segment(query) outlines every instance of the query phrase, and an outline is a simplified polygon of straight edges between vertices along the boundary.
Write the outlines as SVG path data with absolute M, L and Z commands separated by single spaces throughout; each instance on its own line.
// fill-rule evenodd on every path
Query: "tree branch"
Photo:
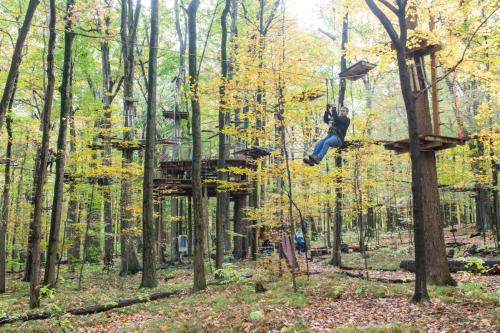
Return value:
M 398 9 L 393 5 L 386 0 L 378 0 L 389 9 L 395 14 L 398 15 Z
M 265 35 L 266 35 L 269 28 L 272 22 L 273 21 L 277 10 L 280 5 L 281 0 L 276 0 L 273 7 L 271 12 L 269 16 L 263 31 L 262 34 Z
M 116 89 L 114 93 L 111 97 L 111 103 L 117 95 L 121 87 L 124 80 L 124 78 L 125 77 L 121 76 Z
M 453 66 L 444 74 L 418 93 L 416 97 L 420 96 L 422 94 L 444 79 L 456 70 L 459 65 L 465 60 L 465 56 L 472 43 L 473 39 L 477 34 L 481 28 L 485 25 L 489 18 L 491 18 L 500 7 L 499 5 L 481 22 L 468 39 L 467 43 L 462 53 L 461 57 L 454 66 Z
M 241 4 L 243 11 L 243 16 L 247 22 L 254 26 L 254 27 L 258 27 L 257 26 L 254 21 L 250 18 L 249 14 L 244 2 L 241 2 Z
M 326 31 L 321 28 L 319 28 L 318 31 L 322 33 L 328 37 L 332 40 L 335 41 L 336 39 L 336 37 L 332 34 Z
M 365 0 L 366 3 L 372 12 L 379 20 L 384 27 L 392 41 L 394 45 L 397 49 L 404 48 L 405 46 L 402 42 L 389 19 L 374 2 L 373 0 Z

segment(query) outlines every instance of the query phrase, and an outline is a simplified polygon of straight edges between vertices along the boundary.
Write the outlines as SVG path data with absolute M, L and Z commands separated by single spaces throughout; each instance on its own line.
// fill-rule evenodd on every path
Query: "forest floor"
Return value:
M 318 258 L 309 265 L 310 277 L 305 274 L 305 263 L 301 260 L 301 271 L 296 278 L 298 291 L 293 291 L 290 272 L 284 268 L 280 277 L 280 266 L 275 256 L 261 257 L 257 262 L 245 261 L 227 266 L 223 271 L 226 278 L 221 281 L 214 280 L 211 273 L 207 290 L 191 294 L 192 268 L 184 266 L 157 271 L 159 286 L 153 290 L 138 289 L 140 274 L 128 277 L 118 277 L 116 269 L 106 272 L 96 266 L 86 267 L 81 289 L 77 291 L 78 275 L 62 267 L 59 286 L 53 293 L 48 292 L 42 301 L 43 309 L 55 313 L 51 319 L 8 324 L 0 327 L 0 331 L 15 332 L 167 332 L 398 332 L 498 332 L 500 328 L 500 277 L 492 275 L 452 274 L 458 283 L 457 287 L 429 286 L 431 303 L 416 305 L 410 302 L 413 290 L 413 273 L 378 269 L 396 269 L 400 260 L 412 258 L 411 245 L 401 243 L 398 237 L 380 239 L 379 246 L 368 252 L 369 280 L 347 276 L 345 271 L 326 264 L 327 258 Z M 115 302 L 119 299 L 143 295 L 156 291 L 175 291 L 180 291 L 170 298 L 138 304 L 93 315 L 77 316 L 63 314 L 66 309 Z M 0 315 L 18 315 L 26 312 L 28 301 L 28 283 L 21 282 L 18 274 L 11 274 L 8 283 L 8 293 L 0 297 Z M 363 261 L 359 253 L 343 254 L 343 264 L 352 267 L 363 267 Z M 262 282 L 267 291 L 263 293 L 255 293 L 256 281 Z M 404 283 L 376 282 L 375 278 L 398 279 Z M 348 270 L 350 274 L 367 273 L 363 270 Z

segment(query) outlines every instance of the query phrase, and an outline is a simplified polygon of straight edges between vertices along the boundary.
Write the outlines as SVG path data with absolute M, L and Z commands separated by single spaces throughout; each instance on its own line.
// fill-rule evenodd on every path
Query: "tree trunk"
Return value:
M 426 256 L 427 280 L 430 283 L 440 285 L 455 285 L 456 283 L 452 278 L 449 271 L 447 263 L 446 249 L 444 239 L 440 201 L 437 180 L 436 159 L 434 151 L 422 151 L 420 157 L 422 172 L 425 177 L 421 178 L 424 211 L 423 212 L 423 222 L 425 226 L 425 241 L 426 253 L 431 254 Z M 432 134 L 432 127 L 427 90 L 419 93 L 415 103 L 416 111 L 415 109 L 418 132 L 424 134 Z M 420 87 L 426 87 L 424 67 L 425 66 L 423 57 L 416 56 L 414 59 Z
M 158 263 L 160 264 L 164 264 L 166 263 L 166 259 L 165 255 L 166 251 L 166 238 L 165 223 L 163 217 L 163 201 L 160 201 L 159 205 L 158 228 L 157 226 L 158 238 Z
M 21 217 L 21 201 L 24 194 L 23 191 L 23 181 L 26 161 L 28 144 L 26 143 L 23 151 L 22 160 L 20 164 L 20 174 L 19 179 L 17 183 L 17 192 L 15 206 L 15 213 L 13 233 L 12 246 L 11 258 L 13 262 L 11 267 L 11 271 L 17 270 L 17 266 L 16 260 L 21 260 L 22 255 L 21 254 L 22 252 L 17 249 L 16 237 L 18 233 L 18 225 L 22 228 L 22 224 L 20 223 Z
M 48 78 L 43 110 L 42 125 L 43 133 L 40 154 L 40 161 L 36 175 L 36 181 L 34 197 L 34 208 L 32 229 L 30 237 L 31 241 L 30 285 L 30 308 L 36 308 L 40 306 L 39 283 L 40 261 L 40 250 L 41 232 L 43 201 L 43 189 L 47 173 L 48 150 L 49 146 L 50 126 L 51 113 L 54 91 L 55 82 L 54 73 L 54 52 L 56 41 L 56 9 L 55 0 L 50 0 L 49 40 L 47 58 L 47 72 Z
M 154 164 L 155 141 L 156 135 L 156 111 L 157 103 L 156 99 L 157 79 L 158 28 L 158 0 L 151 0 L 151 25 L 149 57 L 148 80 L 148 91 L 147 114 L 146 140 L 144 162 L 143 201 L 143 266 L 141 287 L 152 288 L 157 286 L 156 275 L 155 244 L 156 242 L 153 213 L 153 190 Z
M 91 263 L 97 263 L 100 261 L 102 250 L 100 244 L 100 236 L 101 232 L 100 227 L 101 220 L 102 202 L 99 192 L 96 191 L 91 198 L 87 210 L 87 225 L 90 227 L 86 235 L 85 239 L 87 250 L 85 251 L 83 261 Z M 91 184 L 98 184 L 95 181 Z
M 236 256 L 236 259 L 242 259 L 246 258 L 247 252 L 247 243 L 246 230 L 247 230 L 245 221 L 243 218 L 243 211 L 246 206 L 246 196 L 235 196 L 234 201 L 234 212 L 233 216 L 234 222 L 234 232 L 235 234 L 233 240 L 234 248 L 234 252 Z
M 108 40 L 104 38 L 101 42 L 101 57 L 102 91 L 101 100 L 103 104 L 104 116 L 101 122 L 101 132 L 99 133 L 103 139 L 102 165 L 106 168 L 111 167 L 111 147 L 110 143 L 111 113 L 111 107 L 113 99 L 113 89 L 114 83 L 112 78 L 110 62 L 110 52 Z M 103 262 L 105 267 L 109 267 L 113 265 L 113 226 L 111 202 L 112 199 L 111 190 L 112 179 L 110 175 L 105 175 L 102 179 L 101 187 L 103 200 L 104 236 L 104 253 Z M 98 32 L 105 36 L 109 36 L 110 18 L 109 13 L 105 12 L 104 17 L 104 26 L 101 28 L 101 22 L 98 23 Z M 106 11 L 112 10 L 109 5 Z M 101 31 L 103 27 L 104 31 Z
M 178 262 L 180 260 L 178 246 L 178 241 L 177 241 L 179 234 L 178 225 L 179 225 L 178 221 L 180 217 L 179 214 L 179 199 L 176 197 L 171 197 L 171 213 L 172 219 L 170 223 L 170 259 L 172 263 Z
M 228 217 L 229 201 L 229 194 L 225 189 L 221 188 L 228 178 L 227 172 L 222 171 L 226 166 L 225 160 L 226 158 L 226 143 L 227 137 L 223 132 L 225 124 L 225 120 L 227 111 L 226 102 L 226 84 L 228 71 L 227 56 L 227 18 L 230 8 L 230 0 L 225 0 L 225 6 L 221 15 L 221 58 L 220 62 L 221 68 L 221 77 L 219 87 L 219 99 L 218 128 L 219 132 L 218 137 L 218 157 L 217 168 L 219 169 L 217 173 L 217 178 L 220 183 L 217 192 L 216 229 L 216 268 L 221 269 L 224 261 L 225 239 L 225 229 Z
M 342 231 L 342 202 L 343 198 L 342 185 L 342 178 L 340 174 L 335 180 L 335 191 L 336 195 L 335 204 L 334 227 L 334 239 L 331 262 L 334 266 L 341 267 L 341 245 L 342 239 L 341 235 Z M 348 39 L 348 13 L 346 13 L 343 19 L 342 32 L 342 38 L 341 47 L 342 51 L 341 62 L 341 72 L 347 68 L 347 63 L 345 54 L 346 46 Z M 345 79 L 340 79 L 339 96 L 339 106 L 343 106 L 345 97 L 346 85 Z M 340 150 L 335 157 L 335 167 L 338 171 L 342 169 L 342 152 Z
M 75 264 L 80 258 L 80 252 L 81 242 L 80 233 L 78 225 L 79 222 L 78 219 L 79 212 L 81 208 L 79 208 L 78 198 L 75 192 L 75 185 L 73 181 L 70 183 L 69 194 L 69 199 L 67 216 L 68 232 L 68 238 L 71 239 L 71 245 L 68 251 L 68 263 L 71 270 L 74 270 Z
M 196 35 L 196 17 L 199 4 L 199 0 L 192 0 L 189 5 L 187 12 L 188 16 L 189 56 L 189 71 L 191 98 L 192 114 L 193 155 L 192 170 L 192 185 L 195 233 L 195 244 L 193 263 L 194 272 L 193 283 L 193 290 L 198 291 L 206 288 L 206 283 L 203 256 L 203 220 L 201 215 L 202 207 L 201 161 L 201 122 L 198 89 L 197 60 Z
M 124 142 L 132 141 L 134 137 L 133 128 L 133 118 L 135 113 L 134 84 L 134 71 L 135 67 L 134 56 L 134 45 L 136 41 L 136 34 L 140 11 L 140 0 L 137 0 L 135 11 L 131 0 L 121 2 L 121 27 L 120 32 L 122 47 L 122 57 L 124 70 L 123 93 L 123 111 L 124 125 L 123 138 Z M 133 222 L 134 215 L 132 207 L 132 188 L 131 175 L 128 171 L 133 160 L 133 150 L 127 149 L 122 150 L 122 168 L 124 172 L 121 179 L 120 194 L 120 256 L 121 262 L 120 275 L 125 275 L 134 274 L 140 271 L 140 264 L 134 246 L 132 230 L 131 226 Z
M 188 196 L 188 256 L 192 258 L 193 252 L 193 234 L 192 215 L 192 201 L 191 196 Z
M 6 274 L 6 243 L 7 241 L 6 236 L 8 228 L 10 192 L 11 180 L 12 150 L 13 138 L 12 125 L 12 117 L 8 114 L 6 118 L 7 136 L 7 143 L 5 159 L 6 161 L 4 171 L 4 183 L 2 195 L 2 202 L 0 214 L 0 288 L 0 293 L 5 293 L 6 289 L 5 272 Z M 8 108 L 9 112 L 12 108 L 17 84 L 17 77 L 10 100 Z
M 2 97 L 0 101 L 0 130 L 3 125 L 3 119 L 6 113 L 15 88 L 16 81 L 23 54 L 23 47 L 30 28 L 31 22 L 40 0 L 30 0 L 28 6 L 23 23 L 19 31 L 13 54 Z
M 180 159 L 180 118 L 175 115 L 181 111 L 182 90 L 185 82 L 185 54 L 186 46 L 184 35 L 182 31 L 181 22 L 179 12 L 181 7 L 178 0 L 176 0 L 174 5 L 175 15 L 175 23 L 179 46 L 179 66 L 178 75 L 176 78 L 174 109 L 174 122 L 173 137 L 176 142 L 173 146 L 172 157 L 175 161 Z M 171 236 L 170 239 L 170 244 L 171 262 L 176 262 L 180 260 L 178 247 L 179 225 L 178 221 L 179 219 L 179 197 L 171 197 L 171 216 L 176 219 L 170 223 Z
M 383 25 L 389 36 L 396 50 L 399 76 L 403 98 L 407 115 L 409 139 L 409 146 L 412 170 L 412 188 L 415 250 L 416 273 L 415 291 L 413 297 L 414 302 L 423 302 L 429 299 L 427 290 L 426 273 L 426 254 L 424 222 L 424 209 L 423 188 L 422 181 L 424 177 L 424 166 L 422 159 L 422 155 L 419 144 L 419 133 L 416 112 L 415 98 L 412 92 L 406 57 L 407 26 L 406 19 L 406 2 L 402 3 L 398 2 L 397 14 L 400 32 L 399 37 L 394 28 L 394 27 L 387 17 L 374 2 L 373 0 L 365 0 L 370 9 Z
M 66 137 L 68 118 L 71 114 L 72 102 L 71 85 L 72 45 L 74 36 L 72 30 L 73 0 L 68 0 L 66 6 L 64 59 L 61 88 L 61 107 L 56 157 L 56 170 L 52 208 L 50 231 L 45 269 L 44 284 L 54 287 L 56 283 L 56 266 L 62 208 L 64 184 L 64 177 L 66 141 Z

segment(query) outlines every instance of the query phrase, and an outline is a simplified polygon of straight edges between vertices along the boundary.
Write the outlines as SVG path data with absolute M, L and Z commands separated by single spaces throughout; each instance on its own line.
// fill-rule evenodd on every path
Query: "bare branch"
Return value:
M 386 0 L 378 0 L 389 9 L 395 14 L 398 15 L 398 9 L 393 5 Z
M 125 77 L 121 76 L 119 81 L 117 87 L 115 91 L 111 97 L 111 103 L 117 95 L 122 85 L 124 78 Z
M 254 27 L 258 27 L 257 26 L 254 21 L 250 18 L 249 14 L 244 2 L 241 2 L 242 7 L 243 11 L 243 16 L 247 22 L 254 26 Z
M 365 0 L 366 3 L 375 16 L 376 16 L 384 27 L 392 41 L 394 45 L 397 49 L 404 49 L 405 45 L 402 42 L 389 19 L 374 2 L 373 0 Z
M 262 32 L 261 31 L 262 35 L 266 35 L 269 28 L 271 24 L 274 19 L 276 12 L 280 5 L 281 0 L 276 0 L 270 14 L 268 18 L 265 26 L 263 31 Z
M 318 31 L 322 33 L 328 37 L 332 40 L 335 41 L 336 39 L 336 38 L 333 34 L 326 31 L 321 28 L 319 28 Z
M 444 79 L 449 75 L 454 72 L 457 68 L 464 60 L 467 52 L 471 45 L 474 38 L 480 30 L 495 13 L 500 7 L 498 5 L 477 27 L 469 38 L 460 58 L 455 65 L 450 68 L 446 73 L 419 92 L 416 96 L 417 97 L 430 89 L 435 85 Z

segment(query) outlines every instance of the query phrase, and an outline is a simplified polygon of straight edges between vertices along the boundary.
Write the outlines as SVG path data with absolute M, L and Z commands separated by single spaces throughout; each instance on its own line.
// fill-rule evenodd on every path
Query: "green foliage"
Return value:
M 263 319 L 264 315 L 260 310 L 254 310 L 249 313 L 249 318 L 253 320 Z
M 40 287 L 40 297 L 46 297 L 50 299 L 53 299 L 55 296 L 55 290 L 51 288 L 51 287 L 47 285 L 44 285 Z
M 480 258 L 474 257 L 469 257 L 465 260 L 467 261 L 466 267 L 470 269 L 471 269 L 471 271 L 480 273 L 481 274 L 486 272 L 487 270 L 484 260 Z
M 223 264 L 223 267 L 214 271 L 214 275 L 216 278 L 216 283 L 220 285 L 231 283 L 234 283 L 240 281 L 241 277 L 241 273 L 239 272 L 234 264 L 228 263 L 227 264 Z
M 232 301 L 231 299 L 226 296 L 228 295 L 221 294 L 220 295 L 216 295 L 211 302 L 212 304 L 213 309 L 216 311 L 223 311 L 223 310 L 228 308 Z
M 330 288 L 325 292 L 325 296 L 327 297 L 334 298 L 339 298 L 344 290 L 346 288 L 343 286 L 335 286 Z
M 476 282 L 459 282 L 457 287 L 464 295 L 479 299 L 484 298 L 484 284 Z
M 299 320 L 295 320 L 290 326 L 286 327 L 281 330 L 282 333 L 304 333 L 309 332 L 309 330 L 306 324 Z

